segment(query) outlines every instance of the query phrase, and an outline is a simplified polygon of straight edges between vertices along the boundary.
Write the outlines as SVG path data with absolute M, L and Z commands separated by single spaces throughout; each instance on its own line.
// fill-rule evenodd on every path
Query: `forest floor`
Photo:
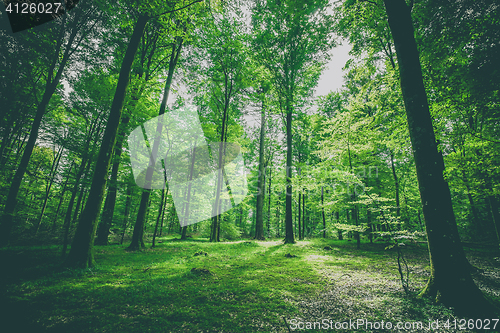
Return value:
M 309 331 L 326 332 L 469 332 L 458 328 L 459 320 L 452 310 L 416 297 L 429 275 L 428 249 L 422 244 L 406 246 L 403 252 L 409 267 L 409 294 L 405 293 L 399 276 L 396 250 L 385 250 L 386 245 L 381 243 L 362 243 L 361 249 L 357 251 L 355 242 L 317 239 L 300 241 L 293 245 L 283 245 L 281 241 L 239 241 L 214 244 L 202 239 L 185 241 L 162 238 L 156 248 L 135 252 L 124 252 L 126 245 L 96 246 L 95 251 L 97 267 L 86 270 L 60 269 L 60 246 L 14 247 L 0 250 L 2 272 L 0 284 L 1 332 L 277 332 L 301 331 L 316 326 Z M 480 251 L 467 251 L 469 261 L 485 271 L 475 275 L 476 282 L 485 293 L 495 300 L 500 299 L 500 264 L 493 254 Z M 397 329 L 398 322 L 403 324 L 403 329 Z M 444 328 L 447 320 L 451 327 Z M 388 329 L 389 321 L 393 327 Z

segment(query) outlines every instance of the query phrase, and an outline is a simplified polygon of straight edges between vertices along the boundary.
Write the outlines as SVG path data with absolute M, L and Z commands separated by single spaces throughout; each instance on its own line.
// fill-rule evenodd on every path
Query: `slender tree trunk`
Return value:
M 368 236 L 370 243 L 373 243 L 373 227 L 371 219 L 371 213 L 370 208 L 367 208 L 367 223 L 369 230 L 369 234 Z
M 324 188 L 322 185 L 321 190 L 321 200 L 322 210 L 323 228 L 323 238 L 326 238 L 326 223 L 324 207 Z
M 68 243 L 68 238 L 70 226 L 72 220 L 71 218 L 73 211 L 74 202 L 79 191 L 78 190 L 80 185 L 80 181 L 86 169 L 87 171 L 90 167 L 91 160 L 83 156 L 81 164 L 75 178 L 75 184 L 74 184 L 71 197 L 67 207 L 64 221 L 63 226 L 63 244 L 62 257 L 66 256 L 66 251 Z M 77 209 L 74 211 L 78 211 L 78 207 Z
M 411 15 L 411 10 L 404 0 L 384 0 L 390 28 L 394 40 L 399 68 L 401 86 L 415 162 L 419 187 L 426 227 L 431 265 L 431 274 L 428 283 L 420 295 L 426 295 L 453 307 L 460 312 L 487 316 L 483 311 L 488 307 L 484 297 L 473 281 L 469 270 L 470 266 L 465 256 L 459 236 L 452 205 L 451 197 L 448 185 L 443 177 L 444 165 L 442 157 L 438 152 L 421 71 L 418 49 L 415 41 Z
M 143 238 L 147 206 L 150 196 L 151 190 L 145 189 L 142 194 L 138 213 L 135 224 L 131 243 L 127 249 L 129 251 L 134 251 L 144 247 L 144 243 Z M 162 100 L 160 108 L 159 115 L 163 115 L 165 112 L 174 72 L 182 47 L 183 40 L 179 37 L 172 46 L 172 51 L 169 63 L 169 69 L 164 88 Z M 152 171 L 154 166 L 149 165 L 146 182 L 152 178 Z M 153 144 L 153 149 L 160 143 L 155 141 Z
M 271 208 L 271 192 L 272 178 L 271 180 L 272 174 L 272 168 L 268 168 L 270 169 L 269 176 L 269 182 L 268 201 L 268 205 L 267 224 L 267 234 L 269 238 L 271 235 L 270 230 L 270 226 Z
M 108 238 L 115 208 L 116 202 L 118 183 L 118 172 L 119 168 L 123 142 L 125 139 L 126 130 L 130 117 L 124 117 L 121 122 L 121 128 L 114 151 L 115 159 L 113 163 L 109 186 L 105 202 L 103 213 L 101 218 L 101 222 L 98 227 L 95 243 L 97 245 L 108 245 Z
M 55 215 L 53 219 L 52 230 L 52 232 L 54 232 L 56 228 L 56 224 L 59 212 L 62 205 L 62 203 L 64 200 L 64 196 L 67 190 L 67 185 L 69 181 L 70 177 L 71 171 L 74 165 L 74 163 L 73 161 L 68 172 L 68 175 L 65 182 L 63 186 L 63 190 L 62 191 L 61 196 Z
M 401 230 L 401 225 L 399 217 L 400 217 L 400 205 L 399 186 L 399 181 L 396 172 L 395 168 L 394 161 L 393 153 L 391 152 L 390 156 L 391 160 L 391 165 L 395 186 L 395 190 L 396 210 L 396 215 L 398 223 L 398 230 Z
M 149 18 L 148 16 L 140 14 L 138 19 L 135 25 L 133 33 L 125 54 L 120 71 L 118 82 L 107 123 L 97 161 L 87 203 L 80 219 L 70 252 L 65 264 L 67 266 L 86 268 L 94 265 L 93 246 L 98 217 L 100 212 L 108 173 L 109 166 L 120 121 L 131 69 L 135 54 L 137 50 L 142 36 Z
M 264 165 L 264 153 L 265 123 L 265 106 L 264 101 L 262 101 L 261 116 L 260 140 L 259 151 L 258 179 L 258 191 L 256 199 L 256 216 L 255 235 L 254 239 L 261 240 L 265 240 L 264 233 L 264 229 L 263 214 L 265 194 L 265 183 L 264 178 L 265 174 Z
M 292 112 L 291 107 L 289 104 L 287 108 L 286 121 L 286 138 L 287 142 L 286 165 L 286 194 L 285 229 L 285 235 L 284 244 L 291 244 L 295 243 L 293 231 L 292 210 L 292 144 Z
M 75 221 L 78 215 L 80 207 L 84 194 L 84 186 L 81 186 L 81 188 L 79 192 L 78 198 L 74 212 L 69 210 L 70 207 L 68 207 L 68 211 L 67 216 L 68 217 L 67 221 L 67 223 L 65 219 L 64 228 L 63 242 L 62 257 L 66 256 L 66 252 L 69 241 L 69 233 L 72 222 Z M 73 204 L 71 201 L 71 209 Z M 71 218 L 72 213 L 73 217 Z
M 159 234 L 160 238 L 162 236 L 162 232 L 164 223 L 164 219 L 167 203 L 167 199 L 168 191 L 167 194 L 165 197 L 164 203 L 162 211 L 161 221 Z
M 131 184 L 128 184 L 127 189 L 126 200 L 125 207 L 125 211 L 123 217 L 123 223 L 122 221 L 123 228 L 120 243 L 121 246 L 123 243 L 124 237 L 128 224 L 129 214 L 131 202 Z
M 155 246 L 155 242 L 158 229 L 158 225 L 159 225 L 162 214 L 164 204 L 165 194 L 165 189 L 163 189 L 161 198 L 159 208 L 157 219 L 153 236 L 152 245 L 151 247 L 154 248 Z
M 46 192 L 40 215 L 36 223 L 35 236 L 36 236 L 39 230 L 47 204 L 50 195 L 50 191 L 55 178 L 56 173 L 59 163 L 60 159 L 62 155 L 63 148 L 62 145 L 59 151 L 56 155 L 52 164 L 51 169 L 49 175 L 50 179 L 48 184 L 46 188 Z
M 302 230 L 301 215 L 302 211 L 301 202 L 302 195 L 300 191 L 299 193 L 298 196 L 298 230 L 299 240 L 302 240 L 303 238 Z
M 306 233 L 305 235 L 306 229 L 306 225 L 305 221 L 306 221 L 305 201 L 306 197 L 305 194 L 302 194 L 302 212 L 303 216 L 302 225 L 302 236 L 304 240 Z
M 338 238 L 339 240 L 343 240 L 343 237 L 342 230 L 340 229 L 337 230 L 338 234 Z M 336 214 L 336 218 L 337 224 L 340 223 L 340 214 L 338 210 L 335 214 Z

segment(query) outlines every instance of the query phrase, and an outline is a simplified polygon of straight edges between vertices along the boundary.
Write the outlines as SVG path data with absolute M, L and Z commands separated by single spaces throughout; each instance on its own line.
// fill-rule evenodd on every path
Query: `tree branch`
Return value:
M 196 0 L 191 3 L 187 5 L 180 8 L 164 12 L 155 16 L 150 17 L 153 18 L 159 17 L 165 14 L 172 13 L 186 8 L 189 7 L 194 4 L 200 2 L 204 1 L 202 0 Z

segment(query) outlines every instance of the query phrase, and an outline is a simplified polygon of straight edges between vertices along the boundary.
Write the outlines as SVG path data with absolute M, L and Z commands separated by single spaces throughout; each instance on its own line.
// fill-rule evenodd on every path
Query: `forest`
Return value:
M 500 332 L 500 3 L 495 0 L 93 0 L 41 1 L 3 0 L 0 23 L 0 332 L 347 332 Z M 349 46 L 349 60 L 340 60 L 339 47 Z M 328 75 L 331 66 L 342 68 L 341 78 Z

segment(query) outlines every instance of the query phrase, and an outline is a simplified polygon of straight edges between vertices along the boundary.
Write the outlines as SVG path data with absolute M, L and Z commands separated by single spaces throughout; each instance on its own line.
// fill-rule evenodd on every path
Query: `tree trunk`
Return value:
M 114 156 L 115 160 L 113 163 L 109 186 L 105 202 L 103 213 L 101 218 L 101 222 L 98 227 L 95 243 L 97 245 L 108 245 L 108 237 L 111 225 L 116 202 L 118 183 L 118 173 L 123 142 L 125 140 L 126 130 L 130 117 L 124 117 L 121 122 L 121 128 L 114 151 Z
M 131 201 L 131 187 L 130 189 L 131 184 L 128 184 L 127 189 L 126 199 L 124 216 L 123 217 L 123 224 L 122 222 L 123 228 L 120 243 L 121 246 L 123 243 L 124 237 L 128 224 L 129 213 L 130 209 Z
M 159 225 L 162 214 L 164 204 L 165 196 L 165 189 L 163 189 L 161 198 L 159 208 L 157 219 L 155 226 L 152 243 L 152 246 L 150 247 L 154 248 L 155 247 L 155 243 L 156 237 L 158 230 L 158 225 Z
M 337 230 L 338 234 L 338 238 L 339 240 L 343 240 L 343 237 L 342 230 L 340 229 Z M 337 223 L 340 223 L 339 218 L 340 218 L 339 214 L 340 215 L 338 211 L 334 214 L 336 214 L 336 219 Z
M 396 213 L 398 230 L 401 230 L 401 223 L 399 218 L 400 216 L 400 208 L 399 187 L 399 181 L 396 172 L 395 168 L 394 161 L 393 153 L 391 152 L 390 156 L 391 160 L 391 165 L 395 186 L 395 193 L 396 209 Z
M 286 121 L 286 138 L 287 142 L 286 165 L 286 194 L 285 229 L 285 235 L 284 244 L 291 244 L 295 243 L 293 231 L 292 208 L 292 109 L 289 104 L 287 108 Z
M 265 174 L 264 165 L 264 149 L 265 127 L 265 106 L 264 101 L 262 101 L 261 118 L 260 138 L 259 153 L 258 178 L 258 192 L 256 198 L 256 216 L 255 235 L 254 239 L 259 240 L 264 240 L 264 230 L 263 213 L 265 194 L 265 182 L 264 178 Z
M 302 194 L 302 215 L 303 213 L 302 222 L 302 234 L 303 240 L 305 237 L 306 225 L 305 220 L 306 216 L 305 205 L 305 201 L 306 197 L 305 194 Z
M 70 225 L 72 220 L 71 217 L 73 210 L 74 202 L 78 193 L 81 178 L 85 172 L 85 170 L 89 171 L 91 160 L 84 157 L 82 160 L 81 164 L 75 178 L 75 183 L 73 188 L 71 197 L 66 210 L 66 213 L 63 225 L 63 242 L 62 257 L 66 256 L 66 251 L 68 243 L 68 238 Z M 78 211 L 78 207 L 77 209 L 74 211 Z
M 161 238 L 162 234 L 162 233 L 164 222 L 165 213 L 167 204 L 167 199 L 168 191 L 167 194 L 165 197 L 164 203 L 162 211 L 161 221 L 159 235 Z
M 56 224 L 59 212 L 62 205 L 63 199 L 64 201 L 64 196 L 67 190 L 67 186 L 70 178 L 71 171 L 74 165 L 74 163 L 73 161 L 68 172 L 68 175 L 64 184 L 63 189 L 61 193 L 61 197 L 53 220 L 52 228 L 52 232 L 54 232 L 56 228 Z
M 369 234 L 368 236 L 370 243 L 373 243 L 373 227 L 371 219 L 371 213 L 370 208 L 367 208 L 367 223 L 369 230 Z
M 131 243 L 127 249 L 129 251 L 134 251 L 144 247 L 144 243 L 143 238 L 147 205 L 150 196 L 151 190 L 145 189 L 142 194 L 138 213 L 134 227 L 133 237 Z M 176 65 L 181 51 L 183 39 L 177 39 L 176 41 L 172 46 L 172 51 L 169 64 L 169 69 L 164 88 L 162 100 L 160 108 L 159 115 L 163 115 L 165 112 L 174 71 Z M 150 181 L 152 177 L 152 173 L 154 166 L 150 162 L 146 177 L 146 182 Z M 160 143 L 155 140 L 153 144 L 153 150 Z M 177 41 L 180 44 L 177 46 Z
M 97 161 L 95 167 L 92 183 L 89 194 L 89 198 L 79 222 L 70 253 L 65 263 L 66 266 L 70 266 L 84 268 L 94 266 L 93 246 L 98 217 L 100 212 L 108 173 L 109 166 L 120 121 L 131 69 L 135 54 L 137 50 L 142 36 L 149 18 L 147 15 L 140 14 L 135 26 L 131 39 L 126 51 L 122 64 L 114 97 L 108 119 Z
M 384 0 L 389 22 L 390 29 L 394 40 L 399 67 L 401 85 L 416 168 L 419 187 L 426 227 L 431 265 L 431 275 L 427 285 L 421 293 L 442 302 L 448 306 L 453 306 L 457 311 L 485 316 L 486 300 L 473 281 L 469 269 L 469 265 L 461 244 L 453 211 L 451 197 L 448 185 L 443 177 L 444 165 L 442 157 L 438 152 L 421 71 L 418 49 L 415 41 L 410 8 L 406 4 L 405 0 Z
M 269 185 L 268 190 L 269 188 L 268 195 L 268 204 L 267 229 L 267 234 L 269 238 L 271 234 L 270 231 L 270 225 L 271 207 L 271 196 L 272 174 L 272 168 L 268 168 L 270 169 L 269 176 Z
M 55 178 L 55 176 L 59 163 L 60 159 L 62 155 L 63 147 L 61 146 L 58 152 L 54 158 L 49 175 L 49 182 L 46 187 L 46 191 L 44 201 L 41 210 L 40 215 L 36 223 L 35 236 L 36 236 L 39 230 L 48 201 L 50 195 L 50 191 Z
M 302 195 L 301 192 L 299 192 L 298 197 L 298 232 L 299 240 L 302 240 L 303 238 L 302 230 L 301 215 L 302 211 L 301 202 Z
M 322 185 L 321 190 L 321 200 L 322 210 L 323 228 L 323 238 L 326 238 L 326 223 L 324 207 L 324 188 Z

